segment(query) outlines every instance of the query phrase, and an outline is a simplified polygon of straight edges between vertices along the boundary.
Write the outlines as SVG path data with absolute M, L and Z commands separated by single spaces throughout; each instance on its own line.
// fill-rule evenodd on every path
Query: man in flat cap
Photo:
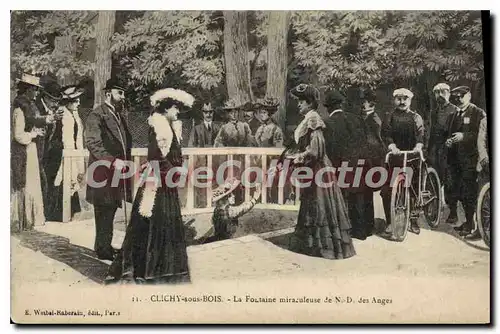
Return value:
M 372 235 L 374 223 L 374 211 L 370 209 L 370 203 L 373 210 L 373 192 L 366 189 L 364 182 L 358 185 L 354 184 L 354 172 L 360 161 L 366 159 L 367 137 L 364 121 L 359 115 L 352 113 L 343 110 L 345 100 L 345 96 L 340 92 L 336 90 L 330 90 L 325 93 L 325 98 L 324 105 L 328 111 L 329 117 L 325 121 L 327 127 L 326 144 L 327 153 L 333 165 L 337 170 L 339 184 L 342 189 L 343 196 L 347 205 L 352 226 L 351 237 L 363 240 Z M 353 168 L 348 171 L 339 173 L 341 166 Z
M 407 151 L 408 150 L 422 151 L 424 144 L 424 125 L 422 117 L 417 113 L 410 109 L 413 93 L 409 90 L 405 88 L 398 88 L 393 93 L 395 110 L 387 114 L 383 122 L 381 132 L 382 137 L 389 150 L 396 155 L 401 150 Z M 392 231 L 390 219 L 390 210 L 391 192 L 390 185 L 386 185 L 381 191 L 386 219 L 388 223 L 388 228 L 386 232 Z M 418 225 L 418 214 L 411 211 L 409 231 L 416 234 L 420 234 L 420 229 Z
M 478 233 L 473 233 L 474 223 L 473 219 L 476 207 L 476 203 L 478 191 L 477 174 L 478 152 L 477 141 L 481 120 L 486 117 L 485 111 L 479 108 L 471 102 L 471 95 L 469 87 L 463 86 L 459 86 L 451 91 L 452 97 L 458 108 L 453 114 L 449 116 L 447 123 L 446 144 L 448 148 L 448 171 L 449 181 L 451 185 L 449 202 L 450 212 L 449 222 L 453 222 L 457 221 L 457 202 L 460 201 L 463 205 L 466 218 L 466 222 L 456 229 L 459 234 L 469 239 L 473 239 L 478 237 Z
M 447 124 L 448 117 L 454 113 L 458 108 L 450 102 L 450 98 L 451 90 L 449 85 L 445 83 L 439 83 L 432 89 L 437 103 L 437 108 L 431 111 L 428 125 L 429 131 L 428 146 L 428 159 L 430 163 L 436 170 L 444 189 L 444 198 L 446 202 L 448 202 L 449 196 L 449 185 L 446 184 L 447 150 L 445 143 L 447 139 L 447 133 L 448 129 Z
M 89 154 L 88 167 L 97 162 L 109 162 L 112 166 L 99 165 L 88 177 L 96 183 L 105 182 L 103 187 L 93 187 L 88 181 L 86 198 L 88 202 L 94 205 L 96 231 L 94 249 L 99 259 L 113 260 L 115 251 L 111 245 L 113 234 L 113 222 L 117 209 L 122 206 L 122 199 L 131 203 L 131 194 L 130 179 L 124 180 L 124 184 L 117 187 L 112 184 L 114 172 L 126 170 L 126 161 L 131 161 L 132 138 L 128 128 L 124 114 L 125 88 L 118 80 L 113 78 L 108 80 L 104 89 L 105 99 L 104 103 L 95 108 L 88 116 L 85 129 L 85 139 Z

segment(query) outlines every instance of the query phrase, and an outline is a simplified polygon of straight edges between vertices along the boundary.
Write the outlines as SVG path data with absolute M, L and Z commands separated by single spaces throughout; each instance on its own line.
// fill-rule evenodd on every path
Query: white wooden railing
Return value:
M 267 167 L 268 157 L 277 158 L 282 152 L 283 148 L 233 147 L 212 148 L 183 148 L 182 153 L 187 161 L 189 171 L 193 171 L 195 164 L 195 160 L 199 157 L 205 157 L 207 162 L 206 167 L 213 168 L 214 156 L 226 157 L 227 161 L 231 161 L 235 155 L 244 156 L 244 163 L 239 171 L 242 171 L 251 166 L 252 162 L 257 160 L 251 157 L 260 157 L 259 161 L 264 172 L 268 170 L 269 166 Z M 83 158 L 87 159 L 89 154 L 88 150 L 70 150 L 64 149 L 63 155 L 63 222 L 69 222 L 71 219 L 71 177 L 72 159 Z M 292 210 L 299 210 L 300 190 L 297 186 L 294 190 L 296 195 L 294 204 L 285 204 L 285 190 L 291 186 L 278 187 L 277 203 L 268 203 L 267 194 L 267 187 L 265 183 L 262 186 L 261 202 L 255 207 L 265 209 Z M 195 192 L 192 178 L 188 177 L 186 188 L 186 199 L 185 204 L 182 209 L 183 214 L 194 214 L 208 212 L 212 212 L 213 208 L 211 204 L 212 190 L 214 186 L 211 179 L 206 182 L 210 184 L 206 187 L 207 206 L 200 208 L 195 208 Z M 134 148 L 131 153 L 136 171 L 140 168 L 141 162 L 147 155 L 147 148 Z M 136 177 L 133 179 L 132 192 L 132 196 L 136 195 L 139 173 L 135 173 Z M 245 187 L 245 202 L 251 199 L 250 187 Z M 227 172 L 233 171 L 229 167 Z

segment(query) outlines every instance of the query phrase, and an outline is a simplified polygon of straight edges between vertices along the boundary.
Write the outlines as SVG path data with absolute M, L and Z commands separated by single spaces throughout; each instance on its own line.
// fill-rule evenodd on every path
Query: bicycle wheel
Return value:
M 391 199 L 391 205 L 390 209 L 392 230 L 392 238 L 396 241 L 402 242 L 406 238 L 407 232 L 409 226 L 410 214 L 409 195 L 405 186 L 405 177 L 399 174 L 392 188 Z
M 431 167 L 428 167 L 423 182 L 423 191 L 422 195 L 423 201 L 422 205 L 425 216 L 428 224 L 431 228 L 435 228 L 439 225 L 441 217 L 441 213 L 442 209 L 441 204 L 442 199 L 441 186 L 439 178 L 437 173 L 435 169 Z
M 483 240 L 488 247 L 490 247 L 491 236 L 490 231 L 490 182 L 487 182 L 482 188 L 478 197 L 477 210 L 476 214 L 478 227 Z

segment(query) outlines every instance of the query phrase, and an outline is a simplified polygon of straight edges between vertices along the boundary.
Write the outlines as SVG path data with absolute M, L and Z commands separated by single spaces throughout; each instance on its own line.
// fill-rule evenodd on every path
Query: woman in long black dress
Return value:
M 346 205 L 334 174 L 330 172 L 324 173 L 322 178 L 323 186 L 316 181 L 316 174 L 321 170 L 333 166 L 325 152 L 325 139 L 323 134 L 325 124 L 316 110 L 318 103 L 317 91 L 311 86 L 302 84 L 294 88 L 291 93 L 299 102 L 300 113 L 303 119 L 295 130 L 293 143 L 286 148 L 280 159 L 282 161 L 286 158 L 291 160 L 292 168 L 303 167 L 309 168 L 312 172 L 312 179 L 309 186 L 300 189 L 300 207 L 296 227 L 290 241 L 290 250 L 307 255 L 332 259 L 345 259 L 356 255 L 350 234 L 351 228 Z
M 190 281 L 185 235 L 185 231 L 182 219 L 178 191 L 175 185 L 176 180 L 179 176 L 174 169 L 181 166 L 183 162 L 181 150 L 179 128 L 174 126 L 180 111 L 192 106 L 194 99 L 191 95 L 181 90 L 167 88 L 158 91 L 151 96 L 151 102 L 154 107 L 154 111 L 148 119 L 150 130 L 148 152 L 148 167 L 144 171 L 143 177 L 148 174 L 151 179 L 154 174 L 157 181 L 161 175 L 161 184 L 146 180 L 138 190 L 132 209 L 131 217 L 121 251 L 112 263 L 106 283 L 119 281 L 123 282 L 150 283 L 177 283 Z M 156 166 L 159 166 L 159 174 L 149 172 L 158 170 Z

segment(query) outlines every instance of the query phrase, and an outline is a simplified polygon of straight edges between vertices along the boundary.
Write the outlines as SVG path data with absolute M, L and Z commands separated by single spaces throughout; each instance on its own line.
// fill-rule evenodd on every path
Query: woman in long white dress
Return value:
M 11 144 L 11 228 L 15 231 L 31 230 L 34 226 L 43 225 L 45 221 L 38 153 L 35 138 L 44 135 L 43 125 L 46 121 L 45 119 L 36 117 L 38 113 L 34 103 L 40 87 L 39 82 L 39 78 L 32 76 L 25 75 L 18 84 L 18 95 L 15 99 L 13 105 Z

